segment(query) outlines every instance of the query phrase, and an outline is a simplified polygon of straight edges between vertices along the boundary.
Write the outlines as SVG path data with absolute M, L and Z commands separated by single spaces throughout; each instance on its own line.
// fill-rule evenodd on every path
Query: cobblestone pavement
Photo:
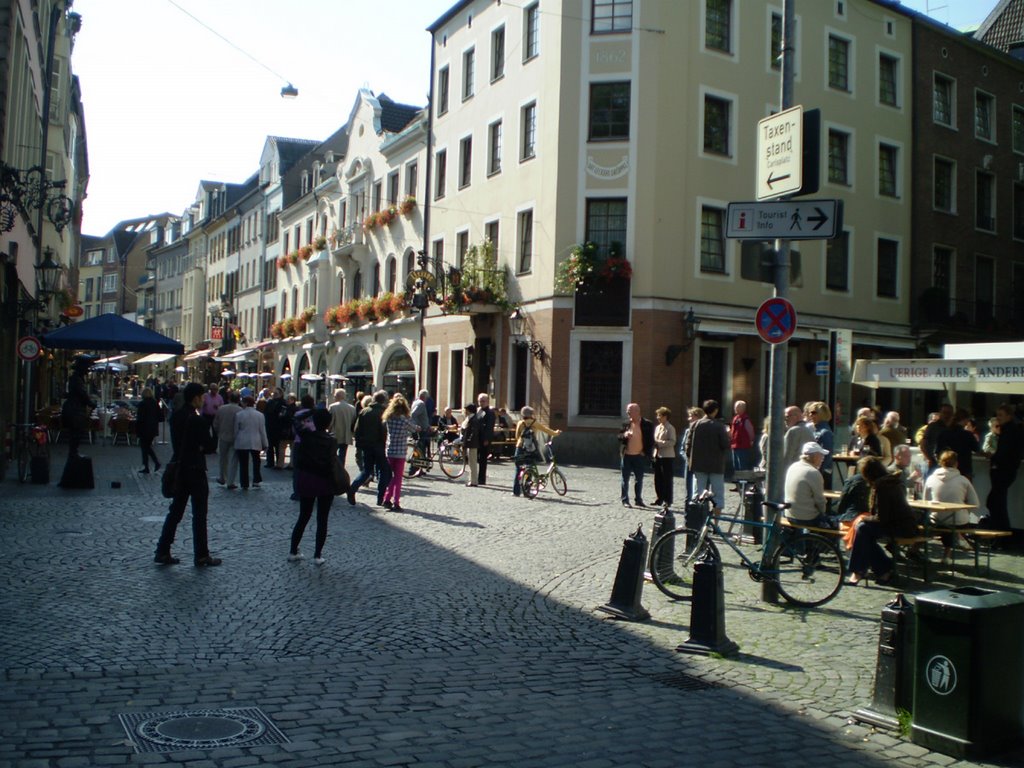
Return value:
M 406 483 L 401 514 L 373 508 L 373 492 L 360 492 L 357 507 L 336 499 L 323 566 L 285 561 L 297 504 L 289 500 L 291 472 L 268 471 L 262 488 L 245 492 L 211 487 L 210 542 L 222 568 L 191 568 L 189 516 L 178 531 L 179 567 L 154 566 L 152 554 L 166 508 L 157 475 L 138 475 L 137 449 L 94 446 L 97 490 L 65 492 L 55 487 L 0 483 L 0 676 L 0 765 L 19 768 L 175 764 L 191 766 L 587 766 L 847 766 L 1022 765 L 1024 750 L 1002 755 L 995 763 L 961 762 L 850 721 L 850 712 L 871 701 L 880 609 L 895 592 L 873 587 L 846 588 L 826 607 L 807 611 L 766 604 L 731 552 L 724 553 L 728 634 L 742 649 L 734 660 L 677 654 L 674 649 L 688 637 L 689 604 L 671 602 L 648 584 L 643 599 L 653 618 L 641 623 L 615 621 L 594 610 L 608 600 L 624 538 L 641 522 L 649 535 L 654 511 L 621 508 L 615 471 L 569 466 L 570 493 L 563 500 L 546 491 L 534 502 L 511 496 L 511 466 L 493 465 L 488 488 L 470 489 L 435 472 Z M 118 716 L 221 707 L 258 707 L 282 730 L 287 744 L 136 754 Z M 1018 590 L 1024 570 L 1020 557 L 996 554 L 991 577 L 903 584 L 908 592 L 968 583 Z M 57 447 L 51 468 L 58 477 L 64 448 Z M 313 523 L 303 547 L 312 556 Z

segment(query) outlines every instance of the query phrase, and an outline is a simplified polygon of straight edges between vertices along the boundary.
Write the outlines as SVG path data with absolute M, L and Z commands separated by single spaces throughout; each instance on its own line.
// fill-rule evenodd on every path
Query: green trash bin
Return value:
M 915 603 L 916 637 L 913 701 L 912 739 L 916 744 L 958 758 L 988 754 L 1016 745 L 1024 732 L 1024 595 L 973 587 L 927 592 L 918 596 Z

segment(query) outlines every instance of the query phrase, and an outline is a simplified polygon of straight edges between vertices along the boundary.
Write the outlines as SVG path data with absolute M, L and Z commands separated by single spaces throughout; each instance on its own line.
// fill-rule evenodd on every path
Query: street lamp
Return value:
M 528 349 L 536 359 L 543 361 L 546 353 L 543 344 L 531 336 L 527 330 L 527 318 L 525 310 L 517 306 L 509 316 L 510 336 L 516 346 Z
M 680 354 L 690 348 L 696 338 L 698 330 L 701 320 L 695 316 L 692 306 L 687 312 L 683 319 L 683 339 L 684 343 L 680 345 L 671 345 L 666 348 L 665 359 L 666 366 L 670 366 Z

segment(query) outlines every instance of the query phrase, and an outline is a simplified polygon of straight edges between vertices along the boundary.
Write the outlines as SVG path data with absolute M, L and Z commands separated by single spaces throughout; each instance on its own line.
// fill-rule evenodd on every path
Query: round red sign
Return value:
M 797 315 L 794 307 L 787 299 L 776 297 L 767 300 L 760 305 L 755 316 L 755 324 L 757 332 L 763 340 L 771 344 L 785 343 L 793 334 L 797 326 Z

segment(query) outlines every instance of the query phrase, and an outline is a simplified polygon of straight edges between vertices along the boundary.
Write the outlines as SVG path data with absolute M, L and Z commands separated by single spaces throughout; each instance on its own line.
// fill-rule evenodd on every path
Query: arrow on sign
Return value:
M 772 188 L 773 184 L 790 178 L 792 174 L 787 174 L 776 176 L 770 173 L 768 178 L 766 182 L 769 188 Z
M 828 215 L 819 207 L 815 206 L 816 215 L 807 217 L 808 223 L 817 222 L 817 226 L 814 227 L 814 231 L 819 230 L 829 219 Z

